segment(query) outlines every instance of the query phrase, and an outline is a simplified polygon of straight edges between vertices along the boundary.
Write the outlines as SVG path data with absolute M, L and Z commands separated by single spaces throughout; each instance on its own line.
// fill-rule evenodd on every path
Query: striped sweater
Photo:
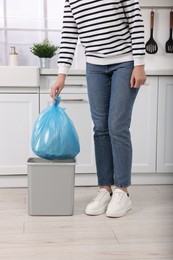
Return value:
M 60 49 L 58 63 L 59 73 L 67 74 L 73 60 L 74 54 L 78 39 L 78 37 L 85 50 L 86 61 L 93 64 L 105 65 L 127 61 L 134 60 L 134 65 L 140 65 L 144 64 L 145 47 L 144 40 L 144 27 L 138 0 L 65 0 L 64 14 L 63 19 L 63 24 Z

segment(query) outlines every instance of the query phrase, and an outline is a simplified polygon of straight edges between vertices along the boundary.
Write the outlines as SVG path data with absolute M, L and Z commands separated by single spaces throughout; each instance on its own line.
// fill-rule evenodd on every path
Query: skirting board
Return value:
M 132 176 L 132 185 L 160 185 L 173 184 L 173 173 L 133 173 Z M 0 188 L 15 188 L 20 187 L 18 188 L 26 187 L 28 186 L 27 179 L 27 175 L 12 175 L 14 176 L 8 175 L 1 176 L 3 175 L 0 176 Z M 97 178 L 96 174 L 76 174 L 75 177 L 75 186 L 97 186 Z

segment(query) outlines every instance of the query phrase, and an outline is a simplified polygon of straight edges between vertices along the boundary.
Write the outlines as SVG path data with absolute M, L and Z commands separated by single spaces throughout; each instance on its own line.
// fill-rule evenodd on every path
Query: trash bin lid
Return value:
M 27 162 L 28 165 L 41 165 L 45 164 L 43 165 L 49 164 L 47 165 L 53 164 L 53 165 L 57 164 L 62 165 L 74 165 L 76 164 L 76 160 L 74 159 L 57 160 L 49 160 L 41 158 L 29 158 Z

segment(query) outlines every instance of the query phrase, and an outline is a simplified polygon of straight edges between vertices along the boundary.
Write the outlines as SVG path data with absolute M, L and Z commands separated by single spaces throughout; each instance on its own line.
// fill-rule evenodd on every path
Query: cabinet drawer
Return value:
M 62 92 L 63 93 L 87 93 L 86 80 L 85 76 L 67 76 L 65 83 L 65 86 Z M 40 89 L 40 93 L 49 93 L 52 85 L 55 81 L 57 77 L 58 76 L 41 76 L 41 82 Z
M 31 136 L 34 123 L 39 113 L 39 98 L 38 94 L 0 94 L 0 119 L 1 123 L 0 132 L 0 175 L 18 175 L 27 173 L 27 167 L 26 163 L 29 157 L 35 156 L 31 149 Z
M 88 95 L 86 94 L 62 94 L 61 96 L 61 100 L 60 105 L 65 111 L 71 119 L 72 120 L 77 131 L 79 136 L 80 144 L 80 152 L 77 156 L 76 161 L 77 162 L 75 172 L 78 173 L 96 173 L 95 160 L 94 150 L 93 135 L 93 126 L 91 118 L 89 106 Z M 51 99 L 49 94 L 41 94 L 40 97 L 40 109 L 41 111 L 52 104 L 52 99 Z

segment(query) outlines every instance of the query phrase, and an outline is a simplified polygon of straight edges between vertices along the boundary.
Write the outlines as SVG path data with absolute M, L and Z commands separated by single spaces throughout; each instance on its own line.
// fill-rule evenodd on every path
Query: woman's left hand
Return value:
M 146 79 L 145 71 L 144 69 L 144 65 L 137 65 L 139 66 L 135 66 L 133 70 L 130 82 L 131 86 L 131 88 L 138 88 L 145 83 Z

